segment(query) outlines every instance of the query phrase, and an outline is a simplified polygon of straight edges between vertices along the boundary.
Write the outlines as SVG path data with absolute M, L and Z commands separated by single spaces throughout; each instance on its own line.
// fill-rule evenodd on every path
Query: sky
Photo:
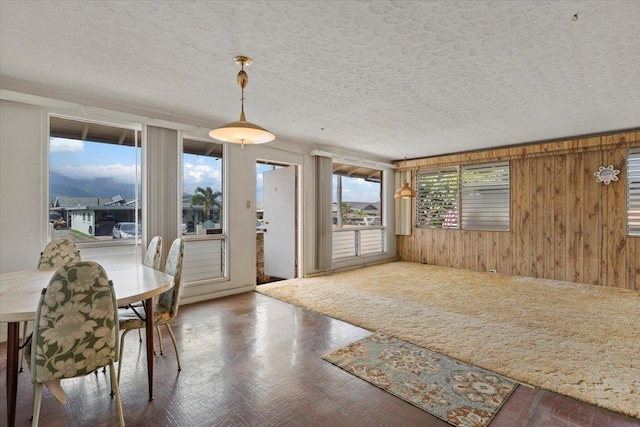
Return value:
M 50 170 L 75 179 L 111 178 L 118 182 L 133 183 L 137 172 L 140 180 L 140 170 L 136 168 L 136 150 L 132 147 L 60 138 L 50 138 Z M 219 191 L 222 187 L 222 161 L 213 157 L 188 154 L 183 155 L 183 193 L 192 194 L 198 186 L 205 188 L 210 187 L 215 191 Z M 374 203 L 380 201 L 380 185 L 357 178 L 349 178 L 343 177 L 343 201 L 365 202 Z M 272 169 L 272 165 L 256 164 L 256 205 L 257 209 L 262 209 L 262 172 Z M 337 177 L 333 175 L 333 191 L 335 200 Z

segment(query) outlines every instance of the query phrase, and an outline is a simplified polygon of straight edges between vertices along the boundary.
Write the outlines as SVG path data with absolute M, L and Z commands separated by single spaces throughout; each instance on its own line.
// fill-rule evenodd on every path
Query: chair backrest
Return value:
M 146 251 L 145 256 L 143 263 L 145 265 L 153 268 L 160 271 L 161 256 L 162 250 L 162 238 L 159 236 L 155 236 L 149 243 Z
M 173 281 L 174 285 L 171 289 L 160 295 L 158 299 L 158 305 L 164 308 L 169 313 L 170 319 L 177 315 L 181 291 L 182 279 L 181 281 L 184 250 L 184 239 L 180 238 L 176 238 L 173 242 L 170 248 L 165 265 L 164 272 L 174 277 Z
M 47 244 L 40 256 L 38 267 L 41 270 L 51 270 L 56 269 L 68 263 L 81 261 L 80 253 L 73 241 L 66 239 L 55 239 Z
M 67 264 L 61 267 L 55 272 L 48 285 L 43 291 L 38 304 L 34 325 L 31 355 L 32 383 L 42 383 L 57 379 L 79 377 L 87 374 L 118 359 L 118 312 L 116 299 L 112 284 L 103 268 L 95 262 L 87 261 Z

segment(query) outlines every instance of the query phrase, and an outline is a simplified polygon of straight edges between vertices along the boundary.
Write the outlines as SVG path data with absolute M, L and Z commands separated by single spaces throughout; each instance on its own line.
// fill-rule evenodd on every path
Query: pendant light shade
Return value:
M 249 66 L 252 62 L 251 58 L 243 56 L 236 56 L 233 61 L 242 66 L 237 76 L 237 81 L 241 88 L 241 113 L 238 121 L 229 123 L 210 131 L 209 135 L 214 139 L 224 142 L 244 144 L 260 144 L 269 142 L 275 139 L 274 135 L 265 129 L 246 120 L 244 109 L 244 90 L 248 83 L 248 76 L 244 70 L 244 65 Z
M 410 186 L 408 182 L 406 181 L 405 181 L 402 186 L 401 188 L 397 189 L 395 193 L 394 198 L 398 199 L 400 198 L 405 199 L 412 198 L 416 197 L 415 192 Z
M 261 127 L 252 123 L 246 121 L 244 112 L 242 112 L 239 121 L 229 123 L 210 131 L 209 134 L 214 139 L 225 142 L 244 144 L 260 144 L 269 142 L 275 139 L 275 137 L 272 133 Z
M 404 199 L 415 198 L 416 196 L 415 190 L 411 187 L 409 183 L 405 180 L 400 188 L 397 189 L 394 195 L 394 198 L 399 199 Z M 406 157 L 405 157 L 403 165 L 403 167 L 406 167 Z

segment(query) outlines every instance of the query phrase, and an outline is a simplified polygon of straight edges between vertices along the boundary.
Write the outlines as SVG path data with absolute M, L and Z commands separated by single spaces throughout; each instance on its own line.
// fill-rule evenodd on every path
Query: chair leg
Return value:
M 155 325 L 156 331 L 156 335 L 158 339 L 159 347 L 160 351 L 160 355 L 163 355 L 163 348 L 162 339 L 160 331 L 159 325 Z
M 121 371 L 122 362 L 124 343 L 124 341 L 125 335 L 131 330 L 129 329 L 123 331 L 120 340 L 120 345 L 118 361 L 117 381 L 119 385 Z M 112 390 L 113 392 L 113 387 Z
M 141 331 L 141 329 L 138 329 L 139 341 L 140 342 L 142 342 Z
M 116 406 L 119 418 L 120 426 L 123 427 L 125 426 L 125 424 L 122 406 L 120 395 L 118 382 L 116 378 L 116 374 L 113 362 L 112 361 L 109 365 L 110 372 L 110 376 L 112 392 L 115 393 L 116 401 Z
M 171 339 L 172 340 L 176 356 L 176 358 L 178 366 L 178 371 L 181 371 L 181 367 L 180 360 L 175 337 L 171 327 L 169 323 L 165 324 L 169 332 Z
M 20 342 L 22 346 L 25 341 L 27 337 L 27 333 L 28 325 L 29 321 L 24 321 L 23 324 L 23 329 L 22 338 Z M 23 366 L 23 360 L 24 350 L 22 347 L 19 352 L 19 371 L 17 372 L 22 372 L 24 371 Z
M 36 383 L 33 388 L 34 389 L 33 404 L 32 427 L 37 427 L 38 425 L 41 405 L 42 393 L 43 383 Z

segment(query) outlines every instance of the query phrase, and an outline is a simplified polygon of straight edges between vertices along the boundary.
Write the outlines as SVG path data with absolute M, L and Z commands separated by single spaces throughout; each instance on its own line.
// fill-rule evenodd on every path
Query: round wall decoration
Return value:
M 596 176 L 596 182 L 603 182 L 605 185 L 609 185 L 611 181 L 618 181 L 618 176 L 617 176 L 620 172 L 620 170 L 614 169 L 614 165 L 609 165 L 608 167 L 600 166 L 598 171 L 593 174 Z

